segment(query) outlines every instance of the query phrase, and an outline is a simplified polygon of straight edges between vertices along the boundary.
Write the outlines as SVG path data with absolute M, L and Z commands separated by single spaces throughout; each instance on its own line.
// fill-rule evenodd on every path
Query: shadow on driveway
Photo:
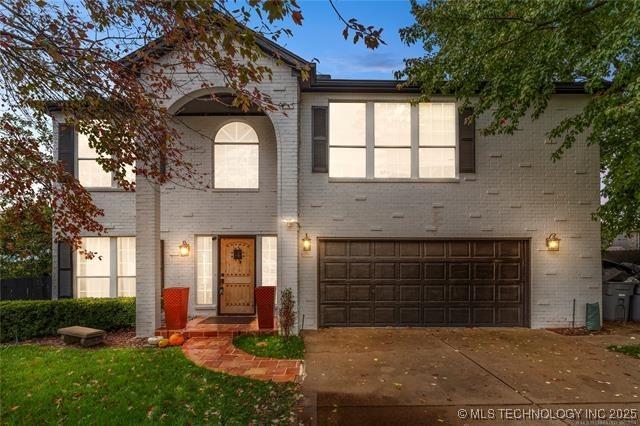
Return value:
M 493 407 L 493 416 L 502 423 L 512 423 L 510 416 L 546 415 L 567 416 L 565 409 L 573 409 L 569 415 L 576 416 L 581 408 L 584 421 L 587 409 L 626 408 L 640 410 L 640 360 L 608 351 L 607 344 L 640 343 L 640 329 L 604 336 L 563 336 L 544 330 L 518 329 L 361 329 L 327 329 L 304 334 L 307 353 L 305 362 L 307 376 L 303 384 L 303 423 L 312 424 L 470 424 L 469 416 L 490 416 Z M 565 418 L 545 421 L 548 425 L 568 423 Z M 526 418 L 532 424 L 539 424 L 538 420 Z M 640 424 L 635 420 L 625 424 Z

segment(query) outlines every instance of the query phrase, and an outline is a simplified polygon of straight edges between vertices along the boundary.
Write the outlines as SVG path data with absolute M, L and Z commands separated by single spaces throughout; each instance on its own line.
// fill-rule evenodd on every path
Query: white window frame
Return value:
M 216 306 L 217 302 L 217 245 L 217 237 L 213 235 L 201 235 L 199 234 L 194 236 L 194 277 L 195 275 L 194 290 L 195 295 L 194 299 L 196 308 L 206 307 L 207 308 L 211 307 L 212 308 Z M 202 304 L 198 302 L 198 283 L 200 275 L 198 273 L 198 258 L 199 254 L 198 243 L 198 238 L 209 239 L 211 242 L 211 255 L 210 259 L 211 263 L 211 303 Z
M 88 157 L 80 157 L 79 152 L 79 139 L 80 133 L 76 130 L 74 133 L 74 150 L 75 164 L 74 173 L 76 178 L 80 183 L 82 185 L 79 174 L 81 161 L 91 161 L 98 162 L 96 161 L 99 157 L 96 152 L 96 157 L 86 158 Z M 118 185 L 113 172 L 109 172 L 110 176 L 111 186 L 84 186 L 84 188 L 90 191 L 124 191 Z M 136 175 L 132 173 L 131 175 L 132 183 L 135 183 Z M 99 167 L 102 168 L 102 166 L 98 164 Z
M 411 103 L 406 99 L 363 100 L 359 99 L 329 99 L 329 103 L 366 103 L 366 177 L 331 177 L 329 168 L 329 182 L 336 182 L 455 182 L 459 182 L 459 118 L 456 112 L 455 117 L 455 144 L 454 177 L 419 178 L 419 151 L 420 147 L 419 134 L 419 104 L 412 104 L 410 108 L 411 120 L 411 178 L 375 178 L 375 122 L 374 103 Z M 457 112 L 458 104 L 449 100 L 432 100 L 430 103 L 454 103 Z M 332 145 L 329 137 L 328 146 L 328 163 L 330 166 L 330 147 L 340 147 Z M 330 130 L 330 114 L 328 114 L 327 121 Z M 444 148 L 453 148 L 450 146 L 440 146 Z
M 212 187 L 214 191 L 227 192 L 258 192 L 260 189 L 261 178 L 260 180 L 260 167 L 261 147 L 260 138 L 258 135 L 258 141 L 254 143 L 242 142 L 218 142 L 216 141 L 218 133 L 224 127 L 229 124 L 237 122 L 244 124 L 251 128 L 257 135 L 258 133 L 253 125 L 245 121 L 236 119 L 226 122 L 216 129 L 212 145 L 211 160 L 212 158 L 212 172 L 211 177 Z M 216 186 L 215 171 L 216 173 L 216 164 L 215 147 L 219 145 L 220 146 L 257 146 L 258 150 L 258 160 L 257 169 L 258 179 L 256 187 L 220 187 Z
M 109 294 L 108 298 L 114 298 L 119 297 L 118 292 L 118 260 L 117 239 L 119 238 L 136 237 L 131 235 L 124 235 L 120 236 L 105 237 L 91 236 L 81 237 L 84 238 L 104 238 L 109 239 L 109 277 Z M 73 292 L 74 298 L 79 298 L 78 283 L 78 278 L 107 278 L 107 276 L 79 276 L 78 271 L 78 258 L 83 255 L 79 253 L 79 250 L 74 251 L 73 278 Z M 121 277 L 136 278 L 136 276 L 123 276 Z M 99 252 L 97 255 L 101 255 Z

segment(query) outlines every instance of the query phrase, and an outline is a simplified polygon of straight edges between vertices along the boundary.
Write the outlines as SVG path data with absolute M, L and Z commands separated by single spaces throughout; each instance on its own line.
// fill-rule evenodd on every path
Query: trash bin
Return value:
M 165 288 L 163 291 L 163 295 L 165 315 L 166 329 L 182 329 L 186 327 L 188 313 L 189 287 L 174 287 L 172 288 Z
M 586 326 L 587 330 L 592 331 L 597 331 L 601 329 L 600 312 L 599 303 L 586 303 Z
M 629 318 L 630 302 L 631 297 L 634 291 L 635 283 L 629 282 L 603 282 L 603 319 L 613 321 L 622 321 L 626 322 Z
M 275 287 L 270 286 L 255 287 L 255 297 L 257 308 L 258 323 L 259 329 L 274 329 L 274 317 L 275 295 Z
M 636 286 L 634 294 L 631 298 L 630 307 L 630 313 L 629 317 L 631 321 L 636 321 L 640 322 L 640 284 L 636 284 Z

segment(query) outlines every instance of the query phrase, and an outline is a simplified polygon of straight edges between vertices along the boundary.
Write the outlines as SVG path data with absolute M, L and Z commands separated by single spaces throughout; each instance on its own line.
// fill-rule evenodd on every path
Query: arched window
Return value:
M 215 136 L 214 145 L 214 187 L 225 189 L 257 189 L 259 185 L 259 143 L 257 134 L 251 126 L 241 122 L 232 122 L 223 126 Z

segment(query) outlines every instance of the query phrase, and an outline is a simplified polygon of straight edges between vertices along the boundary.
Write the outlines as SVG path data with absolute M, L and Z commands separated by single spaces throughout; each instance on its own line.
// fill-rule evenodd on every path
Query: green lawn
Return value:
M 640 358 L 640 344 L 637 344 L 633 345 L 612 345 L 608 347 L 611 350 L 618 352 L 623 353 L 632 357 L 639 358 Z
M 186 360 L 179 348 L 157 349 L 110 349 L 88 350 L 25 345 L 0 347 L 0 423 L 5 424 L 25 424 L 34 425 L 46 423 L 83 424 L 136 424 L 145 421 L 161 421 L 167 424 L 234 424 L 291 422 L 296 398 L 295 385 L 256 381 L 214 372 L 199 367 Z
M 257 356 L 284 359 L 304 359 L 304 343 L 302 338 L 298 336 L 290 336 L 289 339 L 285 339 L 281 336 L 273 335 L 240 335 L 233 340 L 234 345 L 244 351 Z

